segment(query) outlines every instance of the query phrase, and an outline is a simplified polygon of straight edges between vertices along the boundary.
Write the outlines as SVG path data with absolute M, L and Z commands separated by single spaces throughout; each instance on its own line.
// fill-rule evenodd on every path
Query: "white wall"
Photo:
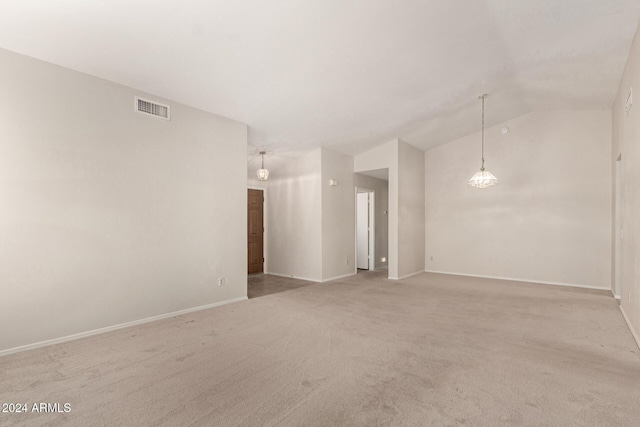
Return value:
M 268 253 L 268 273 L 316 281 L 322 281 L 323 274 L 322 261 L 322 210 L 321 170 L 322 150 L 318 148 L 280 166 L 277 170 L 273 170 L 269 181 L 268 192 L 267 216 L 269 232 L 267 243 Z
M 345 155 L 329 149 L 321 148 L 321 162 L 322 176 L 321 180 L 322 214 L 322 280 L 325 281 L 354 274 L 355 268 L 355 217 L 353 157 Z M 337 180 L 338 186 L 329 185 L 329 180 Z
M 398 148 L 398 272 L 400 279 L 414 274 L 424 272 L 425 268 L 425 156 L 425 152 L 402 141 L 399 141 Z
M 505 136 L 499 132 L 504 123 L 485 130 L 486 169 L 492 172 L 500 181 L 498 185 L 484 189 L 469 188 L 465 183 L 480 167 L 480 132 L 427 151 L 425 159 L 426 199 L 426 270 L 605 288 L 610 288 L 611 170 L 611 120 L 609 111 L 550 111 L 527 114 L 506 123 L 511 129 Z
M 269 181 L 261 181 L 257 179 L 255 175 L 255 171 L 249 171 L 247 182 L 247 187 L 253 189 L 258 189 L 267 190 Z M 273 177 L 269 179 L 273 180 Z
M 612 107 L 613 131 L 613 139 L 612 150 L 609 160 L 609 170 L 615 171 L 613 164 L 621 153 L 622 157 L 621 183 L 622 187 L 622 227 L 624 231 L 621 247 L 621 308 L 639 346 L 640 346 L 640 105 L 637 100 L 640 92 L 640 37 L 637 33 L 624 72 L 615 101 Z M 632 86 L 636 100 L 628 115 L 625 115 L 624 106 L 629 90 Z
M 151 96 L 129 88 L 0 49 L 0 118 L 0 285 L 0 351 L 181 310 L 246 297 L 246 125 Z M 134 94 L 172 105 L 170 122 L 134 112 Z M 226 276 L 226 287 L 217 287 L 218 276 Z
M 354 173 L 389 168 L 388 195 L 388 275 L 390 279 L 398 279 L 398 162 L 399 140 L 396 139 L 369 150 L 354 157 Z
M 388 191 L 388 224 L 389 228 L 388 239 L 388 262 L 390 279 L 398 279 L 424 271 L 424 157 L 424 152 L 402 141 L 396 139 L 356 156 L 354 160 L 354 172 L 360 172 L 388 168 L 389 172 Z
M 357 187 L 364 188 L 375 191 L 375 204 L 374 208 L 375 216 L 375 267 L 378 268 L 387 265 L 387 262 L 382 262 L 381 259 L 383 257 L 388 259 L 388 181 L 357 173 L 354 174 L 355 184 Z

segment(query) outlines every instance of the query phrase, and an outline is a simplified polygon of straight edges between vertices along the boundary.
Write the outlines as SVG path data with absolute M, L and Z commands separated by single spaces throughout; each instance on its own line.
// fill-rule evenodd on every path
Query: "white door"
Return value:
M 357 193 L 356 215 L 357 257 L 357 269 L 369 269 L 369 193 Z

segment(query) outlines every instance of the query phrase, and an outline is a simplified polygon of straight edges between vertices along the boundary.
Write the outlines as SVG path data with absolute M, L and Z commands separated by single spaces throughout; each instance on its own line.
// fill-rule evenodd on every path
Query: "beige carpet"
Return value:
M 0 425 L 114 425 L 301 426 L 449 425 L 640 426 L 640 354 L 613 299 L 607 292 L 429 274 L 425 274 L 394 283 L 369 272 L 346 280 L 313 285 L 68 343 L 0 358 L 0 402 L 70 402 L 71 413 L 0 414 Z

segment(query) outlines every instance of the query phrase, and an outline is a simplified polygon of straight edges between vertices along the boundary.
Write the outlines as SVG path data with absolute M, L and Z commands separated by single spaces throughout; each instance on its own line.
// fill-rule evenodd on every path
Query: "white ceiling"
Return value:
M 384 169 L 380 169 L 365 171 L 360 172 L 361 174 L 366 175 L 386 181 L 390 180 L 389 179 L 388 177 L 389 171 L 388 167 Z
M 611 107 L 640 16 L 640 0 L 195 0 L 56 0 L 0 0 L 0 47 L 65 66 L 247 123 L 250 128 L 250 145 L 273 153 L 327 145 L 351 155 L 398 137 L 424 150 L 480 129 L 478 94 L 490 93 L 486 103 L 488 125 L 504 121 L 530 111 L 549 109 L 598 109 Z

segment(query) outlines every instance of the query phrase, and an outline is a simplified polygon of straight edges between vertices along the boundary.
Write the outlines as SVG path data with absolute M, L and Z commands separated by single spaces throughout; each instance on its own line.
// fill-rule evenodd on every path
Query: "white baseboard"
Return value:
M 358 273 L 350 273 L 346 274 L 329 278 L 322 280 L 323 283 L 348 277 L 356 275 Z
M 619 307 L 625 321 L 639 349 L 640 349 L 640 334 L 638 334 L 635 330 L 622 306 L 620 305 Z
M 536 280 L 517 278 L 502 277 L 459 273 L 448 272 L 431 270 L 425 270 L 425 272 L 430 273 L 453 275 L 471 277 L 483 278 L 499 280 L 515 281 L 520 282 L 540 284 L 562 286 L 601 290 L 611 290 L 607 287 L 600 287 L 588 285 L 575 284 L 559 282 L 553 282 Z
M 397 277 L 395 276 L 388 276 L 387 280 L 400 280 L 404 279 L 420 274 L 424 273 L 424 271 L 420 271 L 409 274 Z
M 393 280 L 400 280 L 408 278 L 414 276 L 424 273 L 424 271 L 418 271 L 406 275 L 400 276 L 396 279 Z
M 0 357 L 15 353 L 52 345 L 66 342 L 121 329 L 181 315 L 224 305 L 231 303 L 243 301 L 248 299 L 247 296 L 191 308 L 168 313 L 106 327 L 62 337 L 17 347 L 0 351 Z
M 321 283 L 322 281 L 323 280 L 314 279 L 303 277 L 293 275 L 283 274 L 271 272 L 266 272 L 263 274 L 267 274 L 280 277 L 291 278 L 295 279 L 308 281 L 312 282 Z

